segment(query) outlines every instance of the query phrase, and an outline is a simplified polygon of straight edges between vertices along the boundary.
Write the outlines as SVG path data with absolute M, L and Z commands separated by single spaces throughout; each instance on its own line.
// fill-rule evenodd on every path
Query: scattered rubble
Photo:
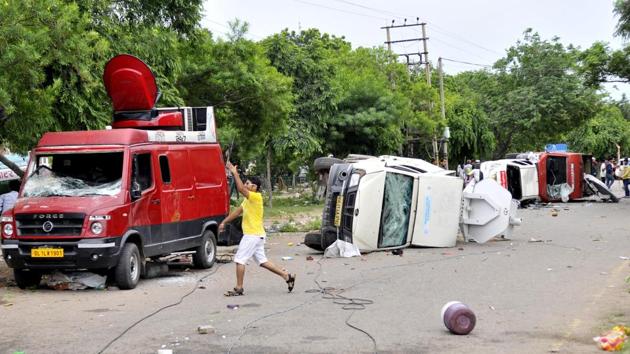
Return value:
M 60 271 L 55 271 L 46 278 L 46 285 L 51 288 L 57 290 L 81 290 L 91 288 L 101 290 L 105 288 L 106 280 L 108 277 L 89 272 L 72 272 L 64 273 Z
M 215 329 L 213 326 L 209 325 L 202 325 L 197 328 L 197 332 L 200 334 L 211 334 L 215 333 Z

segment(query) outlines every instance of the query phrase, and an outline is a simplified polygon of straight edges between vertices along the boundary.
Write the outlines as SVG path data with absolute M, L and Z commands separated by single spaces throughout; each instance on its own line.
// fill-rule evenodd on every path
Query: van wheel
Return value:
M 202 244 L 195 249 L 195 253 L 193 255 L 193 262 L 194 266 L 198 268 L 205 269 L 210 268 L 214 264 L 216 259 L 216 255 L 217 243 L 216 238 L 213 232 L 209 230 L 204 232 L 202 240 Z
M 324 252 L 324 248 L 322 246 L 322 233 L 319 231 L 313 231 L 306 234 L 304 240 L 304 244 L 309 247 L 315 250 Z
M 340 163 L 343 163 L 343 160 L 337 158 L 331 157 L 319 157 L 314 160 L 314 169 L 317 171 L 325 171 L 330 169 L 332 165 Z
M 115 270 L 115 279 L 117 284 L 120 289 L 132 289 L 136 287 L 140 278 L 142 264 L 139 251 L 136 245 L 130 242 L 125 244 L 122 251 Z
M 14 269 L 14 278 L 17 285 L 20 289 L 24 289 L 38 286 L 40 284 L 42 276 L 42 272 L 31 270 L 18 269 Z

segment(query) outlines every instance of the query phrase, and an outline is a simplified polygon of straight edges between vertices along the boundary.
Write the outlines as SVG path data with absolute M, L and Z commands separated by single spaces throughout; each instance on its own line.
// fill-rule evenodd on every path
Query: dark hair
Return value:
M 10 191 L 14 191 L 18 192 L 20 188 L 21 182 L 20 184 L 20 180 L 17 179 L 9 181 L 9 189 Z
M 260 192 L 261 190 L 261 183 L 262 185 L 260 178 L 256 177 L 257 176 L 253 176 L 248 178 L 248 180 L 253 184 L 257 186 L 257 190 L 255 191 Z

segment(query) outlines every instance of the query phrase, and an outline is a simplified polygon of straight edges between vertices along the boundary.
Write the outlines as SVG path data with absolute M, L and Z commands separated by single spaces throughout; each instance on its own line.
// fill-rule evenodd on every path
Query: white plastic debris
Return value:
M 341 240 L 337 240 L 327 248 L 324 253 L 324 256 L 328 258 L 345 257 L 345 258 L 357 256 L 360 256 L 360 252 L 357 246 L 351 243 Z

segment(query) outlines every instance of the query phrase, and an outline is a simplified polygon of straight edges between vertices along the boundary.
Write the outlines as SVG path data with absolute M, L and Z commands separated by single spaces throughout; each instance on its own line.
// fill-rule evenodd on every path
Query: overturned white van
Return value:
M 537 169 L 536 163 L 526 159 L 501 159 L 503 160 L 486 161 L 481 163 L 480 169 L 485 178 L 489 178 L 494 180 L 511 193 L 512 198 L 521 202 L 535 201 L 539 199 L 539 187 Z
M 321 252 L 337 240 L 351 243 L 364 252 L 401 248 L 409 246 L 440 247 L 451 247 L 455 245 L 461 222 L 470 227 L 462 228 L 465 238 L 483 242 L 493 237 L 509 233 L 513 225 L 518 223 L 515 217 L 516 204 L 507 191 L 493 181 L 482 181 L 464 191 L 462 179 L 454 175 L 453 171 L 446 170 L 422 160 L 389 156 L 360 159 L 349 159 L 330 168 L 321 232 L 307 234 L 304 244 Z M 483 188 L 483 194 L 475 194 L 476 188 Z M 483 227 L 492 223 L 491 229 Z M 462 204 L 466 212 L 462 215 Z

